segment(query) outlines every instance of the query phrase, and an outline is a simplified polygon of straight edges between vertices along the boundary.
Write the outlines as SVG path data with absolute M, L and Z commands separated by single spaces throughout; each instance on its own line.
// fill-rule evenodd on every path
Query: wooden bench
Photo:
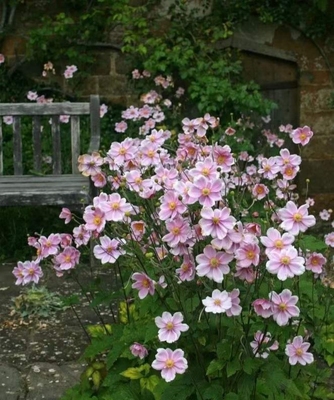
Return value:
M 90 117 L 90 134 L 89 147 L 86 152 L 98 151 L 100 146 L 100 104 L 98 95 L 91 95 L 90 102 L 74 103 L 63 102 L 59 103 L 20 103 L 0 104 L 0 206 L 33 206 L 44 205 L 77 206 L 89 203 L 93 193 L 93 187 L 89 179 L 81 175 L 78 169 L 77 157 L 81 154 L 80 141 L 81 136 L 80 127 L 80 117 L 86 115 Z M 28 115 L 32 117 L 32 130 L 31 149 L 33 160 L 33 169 L 24 171 L 24 154 L 22 143 L 21 120 Z M 50 118 L 51 128 L 51 137 L 47 139 L 52 145 L 52 170 L 50 175 L 43 175 L 43 154 L 42 137 L 45 133 L 40 131 L 45 124 L 45 117 Z M 9 142 L 4 142 L 4 130 L 2 124 L 2 116 L 13 116 L 12 133 L 12 161 L 5 160 L 3 155 L 8 153 L 5 149 Z M 61 125 L 59 119 L 59 115 L 70 115 L 70 145 L 69 154 L 62 154 Z M 8 165 L 10 161 L 12 164 L 13 175 L 4 172 L 4 165 Z M 70 170 L 64 172 L 62 157 L 70 166 Z

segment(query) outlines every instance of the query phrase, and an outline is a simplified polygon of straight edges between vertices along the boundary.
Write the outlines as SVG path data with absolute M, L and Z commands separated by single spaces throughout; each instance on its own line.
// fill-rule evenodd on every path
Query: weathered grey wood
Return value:
M 40 116 L 34 116 L 33 119 L 33 140 L 34 162 L 34 170 L 38 172 L 42 171 L 42 153 L 41 132 L 41 121 Z
M 62 103 L 49 103 L 45 104 L 37 103 L 4 103 L 0 104 L 0 116 L 4 116 L 9 115 L 14 116 L 37 115 L 89 115 L 91 111 L 89 103 L 74 103 L 64 102 Z
M 91 117 L 90 122 L 91 134 L 91 138 L 89 147 L 88 152 L 92 153 L 90 152 L 98 151 L 100 146 L 100 107 L 99 96 L 95 95 L 91 95 L 90 98 L 90 113 Z
M 71 119 L 71 145 L 72 167 L 72 173 L 76 174 L 79 173 L 78 166 L 78 158 L 80 154 L 80 118 L 77 116 L 72 116 Z
M 21 121 L 20 117 L 14 117 L 13 124 L 13 153 L 14 169 L 14 173 L 15 175 L 19 175 L 23 173 L 22 160 L 22 147 L 21 126 Z
M 3 173 L 3 140 L 2 125 L 2 121 L 0 121 L 0 175 L 4 174 Z
M 13 142 L 14 176 L 1 175 L 3 169 L 2 126 L 0 122 L 0 206 L 49 205 L 58 205 L 81 206 L 90 202 L 95 193 L 93 186 L 88 177 L 84 177 L 78 172 L 77 161 L 80 154 L 80 115 L 90 115 L 91 129 L 90 149 L 99 151 L 100 141 L 100 105 L 98 96 L 91 96 L 91 103 L 76 103 L 20 104 L 0 104 L 0 116 L 7 115 L 14 115 L 13 132 Z M 23 175 L 22 160 L 22 142 L 20 126 L 20 116 L 32 116 L 33 122 L 32 137 L 34 156 L 34 170 L 38 173 L 35 175 Z M 51 116 L 51 122 L 53 175 L 46 175 L 38 174 L 42 169 L 42 149 L 41 116 Z M 62 174 L 62 163 L 60 127 L 59 115 L 71 115 L 71 156 L 72 174 Z
M 61 159 L 61 139 L 60 134 L 59 117 L 57 116 L 53 116 L 52 119 L 52 124 L 51 128 L 52 134 L 52 164 L 53 174 L 61 174 L 62 170 Z

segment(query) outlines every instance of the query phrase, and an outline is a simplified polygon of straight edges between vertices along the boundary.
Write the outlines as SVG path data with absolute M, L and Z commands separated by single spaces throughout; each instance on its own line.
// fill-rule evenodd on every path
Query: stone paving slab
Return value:
M 0 364 L 0 400 L 24 400 L 26 393 L 25 385 L 25 381 L 22 375 L 18 369 L 9 366 L 5 364 Z

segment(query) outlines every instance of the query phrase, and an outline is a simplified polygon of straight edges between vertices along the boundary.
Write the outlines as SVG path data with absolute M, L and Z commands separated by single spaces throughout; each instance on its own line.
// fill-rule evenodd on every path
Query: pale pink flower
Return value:
M 288 165 L 292 165 L 290 166 L 296 167 L 300 165 L 302 160 L 301 161 L 301 157 L 295 154 L 290 154 L 290 152 L 288 149 L 284 148 L 285 149 L 280 150 L 280 156 L 277 156 L 276 158 L 276 162 L 278 166 L 282 167 Z
M 205 177 L 201 176 L 194 181 L 189 190 L 188 194 L 190 198 L 191 203 L 195 203 L 197 201 L 205 207 L 212 207 L 216 201 L 220 201 L 222 198 L 222 191 L 224 187 L 222 180 L 218 179 L 209 180 Z
M 298 301 L 298 296 L 292 296 L 292 292 L 288 289 L 285 289 L 279 294 L 273 291 L 269 293 L 269 298 L 272 304 L 272 314 L 273 318 L 279 326 L 283 326 L 288 324 L 289 320 L 293 317 L 298 317 L 300 312 L 299 308 L 295 305 Z
M 78 158 L 78 164 L 79 162 L 78 168 L 82 175 L 87 176 L 91 176 L 101 172 L 101 166 L 103 165 L 104 161 L 103 159 L 98 152 L 94 152 L 91 154 L 80 155 Z
M 185 220 L 182 217 L 178 216 L 171 220 L 166 220 L 166 227 L 169 233 L 165 235 L 162 239 L 163 241 L 167 242 L 170 247 L 174 247 L 180 243 L 185 243 L 192 235 L 191 229 L 189 225 L 189 222 Z
M 292 278 L 296 276 L 302 275 L 305 271 L 305 267 L 304 265 L 305 261 L 303 257 L 298 256 L 298 251 L 292 246 L 290 246 L 281 250 L 272 250 L 268 255 L 269 261 L 267 261 L 266 266 L 267 271 L 271 273 L 277 275 L 278 280 L 284 281 L 288 278 Z
M 112 143 L 109 150 L 107 154 L 113 160 L 116 165 L 124 165 L 125 162 L 133 160 L 138 152 L 136 142 L 135 140 L 130 138 L 126 138 L 125 140 L 120 143 L 116 142 Z
M 126 254 L 124 250 L 120 248 L 126 241 L 123 239 L 111 239 L 107 236 L 101 236 L 100 241 L 101 245 L 94 246 L 93 252 L 96 259 L 100 259 L 102 264 L 109 263 L 115 263 L 119 256 Z
M 129 213 L 133 210 L 131 204 L 127 203 L 125 198 L 121 198 L 121 196 L 117 193 L 113 193 L 109 195 L 107 201 L 101 201 L 99 205 L 100 209 L 104 212 L 104 217 L 106 221 L 111 221 L 115 222 L 122 221 L 127 213 Z
M 272 316 L 272 302 L 266 299 L 256 299 L 252 304 L 252 305 L 254 308 L 255 313 L 259 316 L 263 317 L 264 318 L 270 318 L 268 317 Z
M 80 256 L 80 252 L 76 249 L 71 246 L 68 246 L 60 253 L 55 257 L 55 262 L 58 270 L 68 270 L 74 268 L 76 264 L 78 264 Z
M 5 61 L 5 56 L 2 54 L 0 54 L 0 64 L 3 64 Z
M 229 127 L 225 130 L 225 134 L 229 136 L 233 136 L 236 132 L 236 130 L 231 127 Z
M 86 229 L 84 225 L 80 225 L 80 226 L 74 228 L 73 231 L 73 235 L 75 242 L 76 246 L 78 247 L 82 245 L 87 245 L 91 236 L 91 232 L 87 230 Z
M 37 92 L 31 91 L 29 91 L 27 95 L 27 98 L 32 101 L 38 100 L 37 99 L 38 96 Z
M 130 227 L 131 225 L 131 235 L 134 240 L 139 241 L 141 240 L 144 234 L 146 229 L 146 225 L 144 221 L 140 220 L 138 221 L 132 221 Z
M 71 221 L 72 217 L 72 215 L 71 211 L 67 208 L 62 208 L 61 212 L 59 216 L 60 219 L 65 219 L 65 224 L 67 224 Z
M 230 172 L 232 167 L 233 164 L 234 166 L 235 161 L 232 154 L 231 148 L 227 145 L 221 146 L 216 144 L 213 148 L 213 156 L 214 160 L 221 169 L 222 172 Z
M 135 281 L 132 285 L 132 288 L 139 290 L 138 295 L 140 299 L 143 299 L 149 294 L 153 296 L 155 292 L 155 282 L 144 273 L 134 273 L 131 278 L 131 279 Z
M 215 313 L 213 314 L 223 313 L 230 309 L 232 306 L 232 301 L 229 295 L 225 290 L 221 291 L 217 289 L 215 289 L 212 293 L 211 297 L 207 296 L 206 299 L 202 300 L 202 302 L 205 307 L 205 311 L 208 312 Z
M 161 329 L 159 329 L 158 335 L 160 342 L 165 341 L 168 343 L 172 343 L 178 340 L 182 332 L 188 331 L 189 327 L 187 324 L 182 323 L 183 319 L 183 315 L 179 312 L 177 312 L 172 315 L 168 312 L 163 312 L 162 317 L 156 317 L 155 322 L 156 326 Z
M 167 382 L 169 382 L 175 379 L 176 374 L 182 374 L 187 370 L 188 366 L 187 360 L 183 357 L 185 353 L 180 349 L 172 350 L 168 348 L 166 349 L 159 348 L 155 357 L 155 359 L 152 364 L 152 368 L 161 371 L 161 375 L 163 379 Z
M 3 122 L 8 125 L 12 125 L 14 120 L 12 116 L 4 116 L 3 118 Z
M 91 231 L 96 231 L 100 233 L 104 228 L 106 223 L 105 214 L 100 208 L 89 206 L 85 209 L 83 216 L 84 221 L 86 222 L 85 227 L 86 230 Z
M 307 198 L 305 201 L 305 205 L 306 203 L 309 207 L 314 206 L 315 202 L 313 198 Z
M 130 350 L 133 356 L 138 357 L 141 359 L 143 359 L 148 355 L 148 351 L 146 347 L 141 344 L 137 342 L 135 342 L 130 346 Z
M 188 255 L 184 255 L 183 261 L 180 267 L 175 271 L 180 281 L 191 281 L 194 279 L 195 275 L 195 265 L 194 261 L 192 257 Z
M 170 218 L 172 219 L 179 215 L 184 213 L 187 209 L 187 207 L 183 204 L 179 198 L 179 194 L 176 192 L 170 190 L 165 193 L 165 195 L 161 197 L 161 204 L 159 214 L 159 218 L 164 221 Z
M 229 274 L 230 270 L 228 263 L 232 261 L 235 255 L 223 252 L 217 251 L 210 245 L 209 245 L 204 248 L 203 253 L 196 256 L 196 261 L 198 264 L 196 268 L 197 275 L 201 277 L 205 276 L 210 279 L 216 282 L 220 283 L 224 280 L 224 275 Z
M 59 122 L 62 123 L 68 123 L 70 120 L 70 116 L 68 115 L 60 115 L 59 118 Z
M 267 231 L 267 236 L 261 236 L 260 239 L 261 243 L 266 247 L 265 251 L 267 255 L 273 250 L 280 250 L 288 247 L 294 242 L 295 238 L 294 236 L 288 233 L 284 233 L 282 236 L 279 231 L 272 227 L 270 227 Z
M 297 336 L 293 339 L 292 343 L 288 343 L 286 346 L 285 350 L 285 354 L 289 357 L 289 361 L 290 365 L 295 365 L 298 363 L 302 365 L 310 364 L 314 361 L 314 357 L 312 353 L 306 351 L 310 348 L 310 343 L 306 342 L 303 341 L 303 337 L 301 336 Z
M 279 209 L 277 213 L 282 222 L 280 225 L 281 228 L 295 236 L 299 234 L 299 232 L 304 232 L 310 227 L 315 225 L 316 221 L 314 216 L 308 214 L 308 206 L 305 204 L 297 208 L 296 204 L 292 201 L 288 201 L 285 208 Z
M 189 171 L 189 175 L 194 179 L 198 177 L 203 176 L 211 180 L 212 179 L 216 179 L 220 176 L 217 170 L 218 165 L 209 157 L 208 157 L 203 160 L 205 161 L 200 161 L 196 163 L 195 168 L 190 169 Z
M 108 106 L 105 104 L 101 104 L 100 107 L 100 118 L 103 118 L 104 116 L 108 111 Z
M 330 219 L 332 210 L 327 210 L 325 209 L 320 212 L 319 211 L 319 216 L 322 220 L 327 221 Z
M 49 256 L 50 255 L 55 255 L 57 254 L 59 249 L 59 245 L 61 242 L 61 238 L 60 234 L 50 234 L 47 239 L 44 235 L 39 238 L 39 242 L 41 245 L 41 254 L 40 252 L 41 257 L 45 258 Z
M 102 172 L 100 173 L 98 173 L 92 176 L 91 177 L 92 182 L 93 182 L 95 187 L 100 188 L 105 187 L 107 183 L 107 179 L 106 175 Z
M 294 130 L 290 133 L 290 136 L 292 140 L 295 144 L 300 144 L 303 146 L 304 146 L 309 143 L 309 142 L 313 135 L 313 133 L 309 127 L 307 126 L 303 126 L 305 127 L 300 127 Z
M 16 268 L 15 266 L 12 272 L 16 278 L 15 286 L 16 285 L 23 285 L 24 283 L 24 275 L 25 265 L 27 262 L 27 261 L 23 263 L 20 260 L 17 264 Z
M 334 232 L 330 232 L 332 233 L 327 234 L 324 236 L 325 244 L 331 247 L 334 247 Z
M 242 268 L 247 268 L 251 266 L 251 265 L 256 266 L 260 263 L 259 262 L 260 249 L 257 243 L 251 243 L 243 242 L 240 247 L 240 248 L 236 250 L 235 255 L 237 261 L 237 265 Z
M 231 308 L 230 308 L 226 310 L 226 314 L 228 317 L 237 316 L 241 314 L 242 308 L 239 304 L 240 304 L 240 299 L 239 297 L 240 293 L 239 289 L 234 289 L 230 292 L 228 292 L 229 297 L 231 300 L 231 304 L 232 302 Z
M 253 353 L 256 357 L 260 357 L 266 359 L 269 355 L 269 351 L 274 351 L 278 349 L 279 345 L 280 344 L 276 341 L 270 346 L 268 348 L 268 344 L 271 340 L 271 335 L 268 331 L 265 336 L 261 331 L 257 331 L 254 335 L 254 341 L 251 342 L 250 345 L 252 348 Z
M 305 266 L 306 270 L 309 270 L 316 274 L 321 274 L 323 270 L 323 266 L 327 261 L 327 260 L 321 253 L 317 253 L 313 252 L 306 257 L 306 262 Z
M 213 209 L 204 207 L 201 211 L 201 218 L 199 222 L 203 236 L 207 236 L 211 235 L 213 238 L 217 238 L 220 240 L 224 239 L 229 231 L 232 230 L 237 220 L 230 214 L 231 210 L 225 207 L 222 209 Z
M 22 272 L 23 274 L 23 285 L 27 284 L 31 282 L 37 284 L 42 276 L 43 276 L 43 272 L 37 261 L 27 261 L 22 264 L 23 268 L 24 267 Z
M 253 188 L 252 189 L 252 193 L 253 197 L 257 200 L 260 200 L 266 197 L 269 192 L 269 190 L 267 186 L 263 184 L 255 184 Z
M 121 121 L 115 124 L 115 131 L 119 133 L 123 133 L 127 130 L 128 126 L 126 122 L 125 121 Z

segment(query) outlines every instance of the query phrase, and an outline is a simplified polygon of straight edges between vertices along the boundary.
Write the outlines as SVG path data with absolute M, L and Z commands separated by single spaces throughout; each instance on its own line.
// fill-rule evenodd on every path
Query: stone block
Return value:
M 317 135 L 329 135 L 333 132 L 334 118 L 334 110 L 325 112 L 318 113 L 314 113 L 311 111 L 306 111 L 301 108 L 300 117 L 300 126 L 309 125 L 313 131 Z
M 301 188 L 305 186 L 306 179 L 310 179 L 309 185 L 309 189 L 310 193 L 334 193 L 334 160 L 320 160 L 322 159 L 314 160 L 304 160 L 301 166 L 301 170 L 298 181 Z
M 25 395 L 24 384 L 20 372 L 16 369 L 4 364 L 0 364 L 0 396 L 1 400 L 21 400 L 25 399 Z
M 103 76 L 99 76 L 98 79 L 98 93 L 102 96 L 117 96 L 122 95 L 129 92 L 129 89 L 127 84 L 127 80 L 125 76 L 117 74 L 118 75 Z
M 333 101 L 334 103 L 333 94 L 333 88 L 322 88 L 315 91 L 305 91 L 305 90 L 301 93 L 300 106 L 302 110 L 305 110 L 315 112 L 327 111 L 328 110 L 333 109 Z
M 109 75 L 111 70 L 110 66 L 111 64 L 111 58 L 112 60 L 114 56 L 111 52 L 107 51 L 103 51 L 105 52 L 99 52 L 94 55 L 95 59 L 94 71 L 94 75 Z
M 25 54 L 26 42 L 26 40 L 21 37 L 19 37 L 12 35 L 13 36 L 9 36 L 5 37 L 4 41 L 1 48 L 1 52 L 6 56 L 10 56 L 23 55 Z
M 334 127 L 333 125 L 331 134 L 327 135 L 319 135 L 315 132 L 309 144 L 302 149 L 302 159 L 313 160 L 318 159 L 325 160 L 334 160 Z
M 330 86 L 332 83 L 331 72 L 327 69 L 327 70 L 318 71 L 320 70 L 301 71 L 300 75 L 299 83 L 303 90 L 308 90 L 310 85 L 311 86 Z M 305 89 L 306 85 L 308 88 Z
M 123 54 L 117 54 L 115 58 L 114 59 L 114 63 L 115 73 L 120 74 L 129 74 L 131 71 L 131 67 L 127 60 L 126 56 Z
M 98 76 L 89 76 L 81 86 L 82 93 L 82 96 L 88 96 L 91 94 L 99 94 Z

